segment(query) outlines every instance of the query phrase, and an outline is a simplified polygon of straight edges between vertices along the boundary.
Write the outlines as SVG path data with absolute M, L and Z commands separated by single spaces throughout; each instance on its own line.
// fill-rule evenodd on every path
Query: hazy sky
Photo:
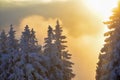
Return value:
M 64 31 L 68 38 L 68 48 L 70 52 L 73 56 L 72 55 L 72 60 L 75 64 L 73 67 L 75 75 L 77 76 L 72 80 L 95 80 L 95 74 L 96 66 L 98 55 L 103 44 L 104 36 L 103 38 L 103 33 L 104 33 L 106 29 L 102 22 L 103 22 L 107 14 L 108 16 L 112 7 L 108 7 L 114 5 L 112 4 L 118 1 L 116 0 L 0 0 L 0 30 L 4 29 L 8 29 L 10 24 L 13 24 L 16 30 L 18 31 L 17 36 L 17 37 L 20 36 L 20 33 L 23 29 L 26 24 L 27 24 L 31 27 L 32 27 L 36 30 L 38 41 L 39 39 L 40 43 L 43 43 L 43 38 L 45 37 L 48 25 L 52 25 L 54 29 L 54 27 L 57 19 L 59 19 L 62 27 L 63 27 Z M 107 1 L 112 2 L 110 3 L 106 3 L 108 2 Z M 92 1 L 93 3 L 89 2 Z

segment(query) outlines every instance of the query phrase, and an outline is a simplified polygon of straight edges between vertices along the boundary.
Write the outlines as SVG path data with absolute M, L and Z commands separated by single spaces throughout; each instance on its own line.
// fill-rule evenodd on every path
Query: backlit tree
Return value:
M 119 3 L 117 8 L 114 9 L 113 14 L 110 18 L 110 20 L 106 22 L 105 21 L 105 25 L 106 23 L 109 29 L 109 31 L 105 33 L 106 38 L 105 41 L 104 47 L 101 49 L 101 53 L 100 55 L 98 64 L 97 69 L 96 80 L 120 80 L 120 3 Z

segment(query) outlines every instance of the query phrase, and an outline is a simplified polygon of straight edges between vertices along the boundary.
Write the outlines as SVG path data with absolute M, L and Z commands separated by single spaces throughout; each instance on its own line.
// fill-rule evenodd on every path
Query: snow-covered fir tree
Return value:
M 22 52 L 25 53 L 29 53 L 30 51 L 29 52 L 30 48 L 29 50 L 30 46 L 30 38 L 31 34 L 30 36 L 30 30 L 28 26 L 27 24 L 24 30 L 24 32 L 22 32 L 22 34 L 20 42 L 20 49 L 22 54 Z
M 106 33 L 105 32 L 105 36 L 107 37 L 105 40 L 106 43 L 105 43 L 103 48 L 101 49 L 101 53 L 100 55 L 98 64 L 96 72 L 96 80 L 120 80 L 120 3 L 119 1 L 118 7 L 114 9 L 113 14 L 110 18 L 111 19 L 107 22 L 104 23 L 107 24 L 109 29 L 111 30 Z
M 0 35 L 0 58 L 1 56 L 0 60 L 0 64 L 1 62 L 0 67 L 0 80 L 7 80 L 9 75 L 9 67 L 10 55 L 7 50 L 8 47 L 7 42 L 8 41 L 7 38 L 8 40 L 7 35 L 4 30 L 3 30 Z
M 10 29 L 8 35 L 6 45 L 7 45 L 6 49 L 7 47 L 7 52 L 9 55 L 9 59 L 8 68 L 9 66 L 8 70 L 7 70 L 9 75 L 8 76 L 8 80 L 11 75 L 9 74 L 12 74 L 13 70 L 14 72 L 14 67 L 13 67 L 16 61 L 19 56 L 18 54 L 19 50 L 19 46 L 18 41 L 19 40 L 15 39 L 15 34 L 16 30 L 15 32 L 12 25 L 10 25 Z
M 71 57 L 71 53 L 70 55 L 69 53 L 66 49 L 67 46 L 64 44 L 68 42 L 66 40 L 65 42 L 66 36 L 62 35 L 62 33 L 63 31 L 61 26 L 60 25 L 58 20 L 57 20 L 54 32 L 55 32 L 55 36 L 54 34 L 55 39 L 55 43 L 54 43 L 56 46 L 57 56 L 61 59 L 63 66 L 62 64 L 63 75 L 63 79 L 66 80 L 70 80 L 76 75 L 73 74 L 72 67 L 73 63 L 70 61 Z
M 35 35 L 35 34 L 33 35 L 33 32 L 34 32 L 32 28 L 31 33 L 30 35 L 30 31 L 28 26 L 28 24 L 25 28 L 21 38 L 19 50 L 20 51 L 15 54 L 18 54 L 19 58 L 18 56 L 17 59 L 15 59 L 14 65 L 11 65 L 11 70 L 10 68 L 11 73 L 10 74 L 8 78 L 7 76 L 7 80 L 48 80 L 46 76 L 46 73 L 44 72 L 48 72 L 47 71 L 44 66 L 44 57 L 43 57 L 38 53 L 36 52 L 39 52 L 35 50 L 38 50 L 38 47 L 33 47 L 38 45 L 35 45 L 37 41 L 38 40 L 34 39 L 32 39 L 31 41 L 31 37 L 33 38 L 33 36 L 34 36 L 35 39 Z M 15 57 L 12 59 L 16 58 L 16 56 L 12 56 Z M 5 80 L 4 78 L 3 80 Z M 12 64 L 12 61 L 11 62 Z
M 15 39 L 15 32 L 11 24 L 10 28 L 7 39 L 6 44 L 6 50 L 8 54 L 9 57 L 5 57 L 8 59 L 8 62 L 6 66 L 9 67 L 5 70 L 7 71 L 7 76 L 4 78 L 2 75 L 0 80 L 18 80 L 23 79 L 24 80 L 21 75 L 22 69 L 20 69 L 20 67 L 15 64 L 19 61 L 20 57 L 19 52 L 19 44 L 17 39 Z M 19 72 L 19 76 L 17 76 L 18 74 Z M 21 78 L 19 78 L 20 75 Z M 5 61 L 4 63 L 6 63 Z M 22 74 L 23 76 L 23 73 Z
M 47 38 L 43 39 L 45 40 L 44 50 L 44 54 L 47 56 L 51 57 L 52 55 L 51 50 L 52 52 L 52 43 L 54 35 L 53 34 L 53 30 L 51 26 L 48 27 Z
M 15 34 L 16 30 L 15 32 L 12 25 L 10 25 L 10 29 L 8 34 L 7 43 L 6 41 L 7 49 L 7 53 L 14 53 L 15 51 L 18 52 L 19 48 L 18 41 L 19 40 L 15 39 Z
M 3 30 L 0 35 L 0 53 L 5 53 L 3 54 L 7 53 L 6 47 L 7 35 L 4 30 Z
M 30 40 L 29 45 L 30 43 L 30 49 L 29 47 L 30 51 L 31 52 L 41 52 L 41 46 L 39 45 L 38 44 L 37 38 L 36 38 L 34 29 L 32 28 L 30 32 Z
M 38 50 L 38 47 L 36 47 L 37 45 L 36 46 L 37 40 L 35 39 L 30 39 L 32 38 L 30 37 L 35 38 L 35 35 L 33 30 L 32 29 L 32 33 L 31 35 L 30 30 L 28 26 L 27 24 L 22 35 L 20 43 L 20 60 L 15 64 L 17 65 L 16 70 L 16 72 L 19 67 L 21 72 L 20 76 L 19 73 L 19 71 L 17 75 L 19 78 L 19 80 L 45 80 L 45 79 L 47 80 L 46 73 L 47 71 L 44 66 L 44 61 L 42 60 L 44 60 L 42 56 L 41 57 L 40 53 L 36 53 L 39 52 L 35 50 Z
M 49 26 L 48 29 L 48 37 L 46 38 L 45 39 L 44 52 L 45 56 L 49 58 L 48 68 L 48 72 L 49 80 L 55 80 L 59 79 L 60 80 L 64 80 L 63 77 L 62 63 L 61 60 L 57 54 L 57 48 L 55 44 L 53 43 L 54 39 L 54 37 L 53 30 L 51 26 Z

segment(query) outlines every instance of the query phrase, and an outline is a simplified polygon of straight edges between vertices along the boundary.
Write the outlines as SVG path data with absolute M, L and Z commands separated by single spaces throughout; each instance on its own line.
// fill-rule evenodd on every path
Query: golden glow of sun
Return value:
M 117 5 L 118 0 L 83 0 L 83 3 L 91 10 L 102 16 L 102 17 L 104 20 L 108 19 L 108 18 L 112 13 L 112 9 L 116 7 Z
M 84 5 L 88 8 L 90 8 L 88 9 L 97 15 L 99 15 L 101 20 L 102 20 L 101 23 L 104 21 L 108 21 L 110 16 L 112 15 L 112 10 L 117 7 L 118 3 L 118 1 L 120 1 L 120 0 L 87 0 L 83 0 Z M 107 32 L 109 29 L 106 27 L 104 27 L 103 32 Z

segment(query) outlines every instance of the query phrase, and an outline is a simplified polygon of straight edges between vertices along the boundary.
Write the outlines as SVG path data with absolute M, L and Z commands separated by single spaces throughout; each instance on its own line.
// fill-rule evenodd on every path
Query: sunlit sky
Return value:
M 49 24 L 53 26 L 53 29 L 58 18 L 60 21 L 60 23 L 64 30 L 64 34 L 66 34 L 68 42 L 68 49 L 72 55 L 72 61 L 75 63 L 73 67 L 74 72 L 77 76 L 72 80 L 95 80 L 95 76 L 96 64 L 98 60 L 98 55 L 100 51 L 100 50 L 103 46 L 104 41 L 104 37 L 103 34 L 108 30 L 106 26 L 102 23 L 107 20 L 108 20 L 108 18 L 112 13 L 112 9 L 116 7 L 117 5 L 117 1 L 119 0 L 0 0 L 0 30 L 4 29 L 8 30 L 10 24 L 13 24 L 16 30 L 18 31 L 16 35 L 19 39 L 20 34 L 21 36 L 21 30 L 22 32 L 24 27 L 27 23 L 32 29 L 32 27 L 35 29 L 37 37 L 41 45 L 42 44 L 44 43 L 43 39 L 46 35 L 47 28 Z

